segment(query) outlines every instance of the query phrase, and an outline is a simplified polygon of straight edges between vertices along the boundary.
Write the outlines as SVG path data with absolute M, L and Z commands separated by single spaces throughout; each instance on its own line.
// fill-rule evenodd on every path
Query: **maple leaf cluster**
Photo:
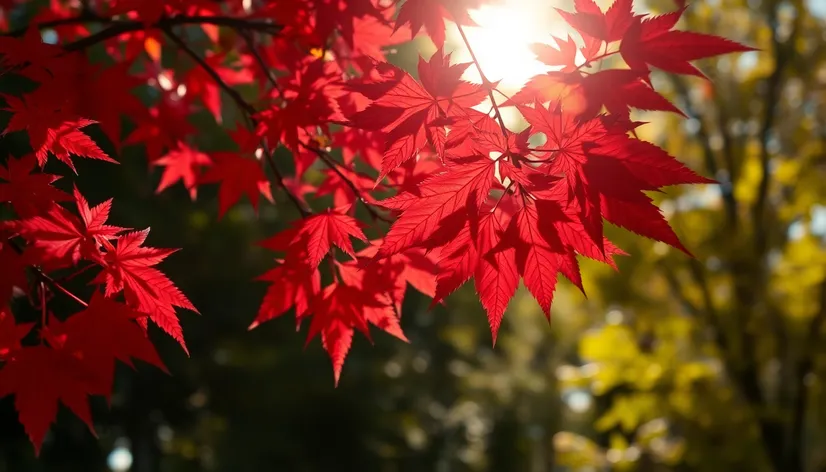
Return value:
M 575 0 L 575 12 L 559 11 L 576 35 L 533 46 L 534 53 L 554 71 L 535 76 L 519 92 L 508 98 L 485 76 L 479 62 L 455 63 L 444 49 L 447 30 L 455 28 L 471 51 L 462 28 L 473 25 L 469 11 L 480 6 L 479 0 L 409 0 L 389 3 L 373 0 L 208 1 L 118 0 L 107 3 L 17 1 L 0 2 L 1 29 L 14 9 L 25 9 L 29 24 L 0 36 L 0 73 L 26 81 L 25 92 L 1 94 L 6 120 L 1 134 L 25 133 L 29 151 L 0 161 L 0 202 L 14 214 L 0 228 L 0 396 L 14 395 L 20 419 L 38 451 L 61 402 L 93 429 L 87 396 L 111 394 L 115 359 L 130 364 L 135 358 L 165 369 L 146 331 L 150 321 L 186 348 L 178 311 L 197 309 L 157 265 L 176 250 L 146 247 L 148 232 L 108 224 L 112 199 L 92 206 L 67 177 L 76 174 L 75 159 L 93 159 L 116 164 L 124 146 L 142 146 L 151 169 L 161 170 L 157 193 L 181 184 L 194 200 L 203 185 L 218 185 L 218 219 L 246 198 L 255 209 L 277 191 L 299 211 L 296 222 L 260 244 L 278 254 L 272 269 L 260 278 L 270 284 L 251 328 L 292 311 L 299 327 L 308 320 L 307 343 L 319 336 L 332 361 L 336 384 L 357 330 L 370 340 L 372 325 L 406 342 L 401 326 L 401 308 L 408 284 L 438 303 L 472 278 L 495 339 L 506 309 L 521 280 L 548 318 L 559 273 L 583 290 L 579 255 L 615 266 L 614 256 L 626 254 L 603 235 L 604 221 L 687 252 L 646 192 L 673 185 L 711 183 L 653 144 L 637 138 L 631 109 L 681 112 L 652 86 L 651 71 L 703 76 L 690 61 L 751 48 L 722 38 L 675 28 L 687 5 L 658 16 L 634 14 L 632 0 L 617 0 L 604 12 L 591 0 Z M 416 77 L 387 61 L 387 49 L 425 32 L 439 48 L 429 59 L 420 58 Z M 187 118 L 206 110 L 230 135 L 236 147 L 207 153 L 194 144 L 198 131 Z M 521 132 L 508 128 L 499 109 L 514 106 L 528 124 Z M 49 300 L 65 296 L 79 306 L 77 314 L 51 313 Z M 67 290 L 63 281 L 90 273 L 88 297 Z M 28 320 L 18 308 L 25 300 L 40 313 L 39 320 Z M 169 55 L 189 67 L 165 70 L 160 59 Z M 93 48 L 106 51 L 106 64 L 91 62 Z M 469 67 L 478 70 L 481 84 L 462 79 Z M 49 174 L 43 169 L 52 162 L 67 175 Z M 283 159 L 290 159 L 294 175 L 282 174 Z M 622 59 L 618 68 L 593 67 L 615 59 Z M 138 99 L 137 88 L 150 89 L 149 101 Z M 362 206 L 370 220 L 357 216 Z

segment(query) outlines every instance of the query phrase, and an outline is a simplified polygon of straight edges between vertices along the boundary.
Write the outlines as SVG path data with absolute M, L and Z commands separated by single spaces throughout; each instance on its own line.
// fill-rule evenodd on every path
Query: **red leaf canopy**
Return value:
M 152 343 L 149 320 L 186 349 L 179 313 L 198 310 L 161 266 L 177 250 L 152 247 L 148 232 L 109 224 L 113 198 L 91 206 L 78 187 L 70 188 L 80 158 L 116 164 L 120 150 L 139 145 L 157 176 L 156 193 L 184 190 L 195 200 L 202 185 L 217 186 L 217 218 L 235 218 L 248 203 L 257 212 L 265 199 L 293 224 L 260 244 L 278 255 L 272 269 L 259 278 L 270 285 L 250 329 L 291 312 L 299 326 L 308 319 L 307 343 L 318 337 L 331 359 L 336 384 L 357 331 L 372 340 L 371 325 L 403 341 L 401 311 L 408 284 L 438 304 L 472 278 L 495 340 L 510 299 L 522 282 L 550 320 L 555 289 L 560 274 L 584 291 L 579 256 L 616 266 L 613 257 L 626 254 L 604 236 L 604 221 L 689 253 L 647 193 L 675 185 L 712 183 L 654 144 L 638 138 L 635 110 L 681 112 L 654 88 L 653 72 L 704 76 L 692 61 L 752 49 L 719 36 L 674 29 L 687 7 L 656 16 L 636 14 L 631 0 L 616 0 L 604 11 L 592 0 L 575 0 L 573 11 L 558 12 L 571 28 L 570 35 L 530 47 L 553 71 L 532 77 L 519 92 L 508 98 L 485 75 L 464 32 L 481 0 L 409 0 L 389 3 L 376 0 L 287 0 L 278 2 L 121 0 L 113 2 L 0 1 L 0 28 L 17 27 L 0 37 L 0 74 L 18 77 L 27 87 L 0 95 L 7 119 L 1 135 L 18 134 L 29 148 L 0 162 L 0 203 L 11 217 L 0 223 L 0 397 L 13 394 L 21 422 L 38 451 L 61 402 L 92 429 L 88 395 L 111 396 L 114 364 L 138 359 L 166 370 Z M 419 60 L 415 75 L 391 64 L 389 48 L 423 32 L 436 44 L 436 53 Z M 228 149 L 205 149 L 191 116 L 206 116 L 235 143 Z M 472 63 L 455 63 L 442 47 L 452 32 L 471 53 Z M 21 322 L 10 306 L 29 301 L 42 313 L 38 323 Z M 51 297 L 65 297 L 82 307 L 76 314 L 51 313 Z M 528 124 L 520 133 L 510 130 L 500 110 L 511 106 Z M 89 285 L 69 288 L 65 281 L 90 270 Z M 106 63 L 90 63 L 92 48 L 108 52 Z M 462 79 L 470 68 L 478 69 L 481 84 Z M 134 93 L 139 86 L 149 91 L 143 101 Z M 624 66 L 612 69 L 612 58 L 622 58 Z

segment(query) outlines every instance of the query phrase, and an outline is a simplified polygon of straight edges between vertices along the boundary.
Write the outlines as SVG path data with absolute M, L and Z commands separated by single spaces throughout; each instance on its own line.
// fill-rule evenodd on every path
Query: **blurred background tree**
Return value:
M 116 197 L 112 221 L 125 226 L 151 227 L 155 246 L 187 248 L 171 258 L 164 268 L 202 311 L 203 317 L 184 316 L 192 358 L 185 358 L 174 344 L 157 337 L 172 378 L 151 369 L 121 369 L 111 407 L 95 403 L 98 440 L 74 417 L 62 414 L 37 461 L 18 423 L 11 398 L 0 400 L 0 471 L 318 471 L 439 472 L 478 471 L 725 471 L 820 472 L 826 465 L 826 396 L 823 379 L 826 359 L 821 327 L 826 319 L 826 38 L 826 3 L 822 0 L 696 0 L 685 16 L 691 30 L 715 32 L 762 50 L 699 64 L 714 84 L 656 75 L 657 87 L 674 99 L 689 118 L 639 113 L 642 132 L 695 169 L 720 181 L 721 185 L 672 190 L 658 200 L 696 260 L 620 232 L 611 236 L 632 256 L 620 259 L 620 273 L 584 261 L 586 300 L 570 283 L 558 286 L 551 330 L 531 298 L 522 293 L 512 302 L 495 349 L 473 288 L 468 285 L 430 312 L 427 300 L 410 293 L 401 313 L 410 345 L 381 335 L 374 346 L 356 342 L 339 389 L 333 389 L 328 359 L 316 342 L 305 350 L 286 318 L 246 332 L 266 287 L 249 281 L 269 268 L 271 255 L 254 244 L 297 218 L 291 205 L 265 206 L 257 217 L 244 205 L 215 222 L 216 196 L 206 191 L 193 204 L 182 187 L 154 196 L 159 171 L 148 177 L 140 149 L 127 149 L 118 168 L 84 161 L 79 184 L 93 201 Z M 512 72 L 523 51 L 513 44 L 547 39 L 548 32 L 564 36 L 552 7 L 569 8 L 571 2 L 511 0 L 480 13 L 479 23 L 491 31 L 475 38 L 489 54 L 479 59 L 491 78 Z M 199 122 L 202 150 L 217 147 L 226 135 L 206 113 Z M 408 66 L 432 45 L 419 43 L 399 48 L 393 61 Z M 638 10 L 673 11 L 674 0 L 634 2 Z M 530 38 L 528 20 L 548 18 L 534 27 L 545 37 Z
M 826 168 L 826 1 L 725 1 L 693 2 L 685 19 L 692 29 L 726 33 L 762 50 L 710 63 L 703 68 L 714 85 L 659 77 L 690 119 L 651 117 L 654 126 L 642 127 L 658 142 L 702 172 L 717 179 L 721 184 L 662 196 L 662 207 L 682 238 L 698 258 L 692 260 L 661 247 L 629 238 L 623 247 L 635 255 L 620 264 L 621 276 L 590 271 L 596 289 L 584 310 L 595 322 L 580 338 L 578 356 L 581 363 L 563 383 L 587 386 L 597 399 L 593 426 L 607 462 L 623 470 L 659 470 L 657 463 L 687 470 L 826 471 L 826 455 L 820 446 L 826 438 L 823 325 L 826 318 Z

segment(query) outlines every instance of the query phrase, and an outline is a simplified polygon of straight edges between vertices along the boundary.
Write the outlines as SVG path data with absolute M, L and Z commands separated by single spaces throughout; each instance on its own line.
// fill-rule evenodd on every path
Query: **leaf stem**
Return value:
M 56 282 L 61 283 L 67 282 L 71 280 L 85 272 L 90 269 L 97 266 L 94 264 L 90 264 L 81 268 L 73 273 L 55 280 Z
M 327 152 L 301 142 L 302 146 L 314 153 L 332 170 L 345 182 L 357 198 L 365 207 L 373 219 L 389 223 L 392 223 L 392 220 L 378 213 L 371 203 L 366 201 L 362 195 L 361 191 L 357 188 L 353 182 L 345 176 L 338 167 L 338 164 Z
M 507 186 L 500 197 L 497 200 L 490 212 L 491 213 L 495 212 L 501 202 L 509 193 L 515 181 L 511 180 L 513 181 L 509 182 Z
M 595 62 L 617 54 L 619 53 L 619 50 L 608 52 L 606 52 L 595 57 L 585 62 L 576 68 L 577 71 L 581 71 L 582 68 L 586 67 L 590 67 L 591 64 Z M 606 50 L 607 51 L 607 47 Z

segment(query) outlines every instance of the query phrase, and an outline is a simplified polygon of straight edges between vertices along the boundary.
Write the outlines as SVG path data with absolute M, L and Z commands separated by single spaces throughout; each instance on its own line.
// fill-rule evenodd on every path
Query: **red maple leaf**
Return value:
M 59 267 L 78 263 L 82 258 L 94 261 L 100 261 L 100 247 L 126 229 L 106 224 L 113 200 L 108 200 L 94 207 L 90 207 L 83 195 L 75 187 L 74 196 L 80 219 L 61 206 L 54 203 L 46 214 L 17 221 L 16 227 L 22 236 L 28 239 L 37 250 L 42 251 L 42 259 Z
M 470 14 L 482 0 L 294 0 L 274 2 L 125 0 L 94 2 L 0 0 L 0 29 L 8 28 L 7 15 L 25 12 L 26 29 L 0 37 L 0 74 L 21 76 L 25 88 L 1 94 L 9 118 L 2 133 L 24 133 L 32 150 L 22 158 L 7 157 L 0 164 L 0 203 L 17 217 L 0 225 L 0 396 L 15 394 L 20 420 L 38 449 L 61 401 L 91 425 L 87 395 L 111 395 L 115 360 L 130 364 L 136 358 L 165 369 L 145 331 L 150 319 L 186 348 L 177 310 L 196 308 L 157 265 L 176 250 L 144 247 L 148 230 L 131 232 L 106 224 L 113 200 L 91 207 L 75 187 L 77 213 L 58 204 L 71 197 L 54 186 L 58 176 L 43 172 L 51 156 L 73 168 L 73 156 L 113 161 L 102 149 L 143 143 L 149 167 L 164 167 L 158 193 L 181 180 L 193 199 L 200 184 L 218 183 L 219 219 L 245 195 L 257 212 L 261 195 L 272 202 L 272 181 L 298 206 L 302 218 L 261 245 L 280 253 L 273 268 L 260 278 L 270 284 L 252 327 L 292 311 L 297 327 L 309 319 L 308 342 L 318 336 L 332 361 L 336 384 L 357 329 L 370 339 L 370 324 L 406 342 L 400 321 L 406 293 L 411 286 L 439 303 L 472 278 L 495 341 L 505 312 L 521 279 L 549 319 L 559 273 L 584 292 L 579 255 L 616 267 L 614 256 L 626 254 L 602 234 L 605 221 L 688 252 L 648 194 L 672 185 L 710 183 L 654 144 L 638 139 L 631 109 L 681 112 L 655 89 L 650 70 L 702 76 L 691 61 L 750 48 L 716 36 L 673 29 L 685 10 L 685 1 L 676 0 L 679 10 L 659 16 L 635 14 L 632 0 L 615 0 L 604 12 L 594 0 L 573 0 L 574 12 L 559 12 L 580 36 L 531 46 L 535 54 L 553 71 L 537 75 L 501 106 L 514 106 L 530 125 L 519 133 L 508 129 L 495 105 L 490 112 L 473 109 L 489 96 L 504 95 L 496 83 L 472 84 L 460 79 L 473 63 L 452 64 L 442 48 L 449 29 L 474 24 Z M 51 294 L 85 304 L 52 270 L 71 268 L 70 279 L 89 268 L 103 268 L 90 285 L 98 285 L 87 308 L 70 316 L 52 315 Z M 409 74 L 384 59 L 393 46 L 424 29 L 438 47 L 432 58 L 418 60 L 418 74 Z M 230 133 L 236 148 L 208 155 L 196 150 L 222 140 L 221 136 L 196 135 L 197 113 L 209 112 L 220 125 L 225 111 L 247 126 Z M 9 304 L 14 296 L 14 307 L 27 302 L 41 312 L 40 346 L 29 346 L 31 324 L 17 322 Z M 368 241 L 359 218 L 365 205 L 380 232 Z M 164 69 L 168 53 L 186 56 L 189 70 Z M 101 45 L 109 60 L 93 66 L 87 53 Z M 627 68 L 609 68 L 621 56 Z M 99 128 L 111 142 L 96 142 Z M 320 207 L 332 199 L 334 210 Z
M 405 42 L 410 35 L 409 28 L 405 26 L 400 26 L 396 29 L 393 28 L 393 9 L 385 9 L 378 15 L 370 15 L 353 18 L 353 34 L 352 38 L 335 37 L 332 47 L 335 57 L 339 62 L 343 71 L 351 67 L 363 73 L 369 70 L 371 60 L 384 58 L 384 48 Z
M 400 9 L 395 25 L 395 30 L 399 30 L 403 25 L 409 25 L 413 37 L 424 27 L 438 49 L 444 46 L 445 39 L 445 19 L 452 21 L 461 25 L 472 26 L 476 24 L 467 12 L 478 7 L 483 3 L 479 0 L 406 0 Z
M 58 409 L 58 402 L 63 403 L 94 432 L 87 396 L 93 393 L 87 381 L 90 377 L 82 362 L 64 350 L 51 348 L 45 345 L 39 345 L 16 350 L 0 371 L 0 398 L 13 394 L 20 421 L 23 425 L 38 455 L 47 430 L 56 417 Z
M 364 238 L 352 217 L 339 214 L 322 214 L 305 219 L 306 223 L 278 234 L 263 243 L 270 249 L 288 252 L 287 259 L 279 261 L 279 265 L 260 279 L 273 282 L 265 297 L 258 314 L 250 329 L 281 315 L 294 306 L 297 324 L 312 316 L 307 342 L 320 333 L 323 345 L 332 359 L 335 379 L 337 384 L 342 366 L 351 345 L 354 329 L 358 329 L 369 338 L 368 324 L 372 324 L 397 338 L 407 341 L 399 324 L 399 311 L 407 282 L 427 295 L 435 293 L 436 264 L 421 251 L 413 250 L 370 264 L 361 264 L 375 255 L 378 246 L 373 245 L 358 253 L 359 260 L 333 263 L 336 281 L 321 291 L 318 263 L 334 243 L 352 257 L 353 249 L 349 241 L 349 236 Z
M 253 329 L 262 323 L 280 316 L 294 306 L 297 320 L 301 319 L 308 312 L 311 302 L 321 290 L 321 281 L 318 269 L 308 263 L 308 249 L 307 238 L 295 239 L 299 229 L 294 227 L 279 233 L 260 243 L 261 246 L 274 251 L 287 253 L 287 259 L 276 259 L 277 266 L 260 277 L 259 280 L 271 282 L 270 286 L 261 305 L 257 316 L 248 329 Z
M 123 142 L 123 144 L 137 144 L 141 143 L 145 145 L 147 158 L 151 162 L 161 157 L 164 153 L 164 149 L 170 149 L 174 147 L 180 142 L 186 142 L 187 138 L 196 131 L 194 126 L 188 121 L 187 117 L 193 110 L 191 104 L 170 91 L 160 90 L 160 100 L 142 117 L 138 116 L 138 126 Z
M 296 259 L 292 259 L 290 264 L 281 261 L 281 264 L 260 277 L 259 280 L 271 282 L 271 284 L 264 297 L 257 316 L 248 329 L 253 329 L 262 323 L 281 316 L 294 306 L 297 318 L 303 317 L 307 313 L 311 301 L 320 291 L 320 273 L 314 268 L 310 270 L 302 263 L 297 263 Z
M 682 112 L 664 97 L 657 92 L 648 82 L 648 74 L 637 70 L 610 69 L 597 72 L 583 77 L 580 83 L 582 97 L 583 109 L 580 113 L 581 117 L 593 117 L 600 113 L 603 107 L 611 114 L 629 119 L 629 108 L 644 110 L 669 111 L 684 116 Z
M 223 217 L 229 209 L 245 195 L 248 197 L 254 209 L 258 209 L 259 193 L 272 203 L 273 199 L 269 180 L 264 173 L 259 160 L 245 157 L 233 152 L 216 152 L 210 154 L 213 164 L 207 171 L 200 175 L 196 182 L 197 184 L 220 183 L 219 194 L 219 219 Z
M 550 310 L 558 274 L 561 270 L 564 258 L 574 256 L 566 252 L 558 236 L 553 232 L 547 230 L 547 223 L 552 221 L 554 210 L 553 203 L 543 200 L 539 200 L 532 204 L 528 203 L 513 216 L 500 242 L 503 248 L 513 248 L 517 272 L 522 278 L 526 287 L 538 302 L 546 316 L 550 319 Z
M 19 218 L 29 218 L 47 212 L 54 203 L 70 200 L 71 196 L 51 185 L 62 177 L 40 172 L 32 173 L 37 164 L 34 154 L 29 154 L 21 158 L 11 158 L 6 163 L 7 167 L 0 166 L 0 179 L 7 181 L 5 182 L 0 181 L 0 202 L 9 202 Z
M 317 266 L 334 245 L 351 257 L 355 257 L 355 251 L 349 238 L 353 237 L 366 241 L 359 222 L 349 215 L 329 211 L 303 219 L 296 226 L 297 230 L 292 242 L 293 245 L 306 245 L 307 251 L 307 265 L 312 268 Z
M 381 131 L 387 134 L 387 144 L 385 148 L 379 180 L 408 160 L 412 158 L 428 143 L 444 146 L 444 126 L 449 118 L 466 116 L 469 108 L 480 103 L 487 95 L 483 86 L 460 80 L 461 75 L 472 64 L 468 63 L 450 65 L 450 54 L 444 55 L 440 49 L 427 62 L 420 58 L 418 68 L 421 84 L 402 70 L 390 64 L 384 63 L 378 65 L 377 70 L 381 75 L 381 79 L 359 83 L 352 83 L 350 88 L 374 100 L 367 108 L 349 117 L 353 126 L 370 130 Z
M 413 248 L 392 256 L 378 260 L 374 260 L 382 240 L 373 240 L 369 246 L 357 254 L 358 260 L 340 264 L 340 272 L 347 282 L 360 287 L 365 291 L 374 294 L 379 300 L 383 300 L 388 307 L 395 307 L 396 312 L 401 313 L 401 306 L 408 284 L 423 294 L 432 297 L 436 297 L 437 287 L 436 277 L 439 271 L 437 260 L 438 251 L 427 252 L 421 249 Z
M 406 285 L 406 280 L 402 278 L 400 273 L 393 273 L 392 268 L 399 265 L 397 261 L 384 265 L 384 269 L 392 270 L 364 270 L 358 261 L 350 261 L 336 264 L 336 270 L 341 282 L 358 290 L 362 295 L 363 299 L 360 309 L 362 315 L 367 322 L 379 328 L 404 342 L 409 342 L 401 328 L 399 314 L 400 307 L 404 294 L 398 290 Z
M 97 291 L 84 310 L 71 316 L 68 320 L 61 323 L 52 317 L 48 329 L 48 338 L 53 345 L 59 347 L 82 361 L 86 369 L 91 375 L 89 382 L 90 393 L 107 397 L 111 395 L 116 359 L 134 368 L 132 359 L 138 359 L 153 365 L 167 372 L 152 343 L 135 320 L 142 315 L 126 305 L 105 297 Z
M 71 155 L 86 157 L 116 163 L 87 135 L 80 130 L 96 122 L 79 117 L 64 107 L 67 101 L 63 89 L 53 82 L 21 98 L 7 95 L 4 97 L 9 105 L 4 109 L 14 113 L 3 133 L 27 130 L 31 147 L 34 151 L 40 166 L 44 166 L 50 153 L 66 164 L 74 171 L 75 169 L 71 159 Z
M 381 148 L 384 142 L 384 138 L 381 133 L 362 130 L 355 128 L 345 128 L 332 135 L 332 144 L 337 148 L 341 149 L 343 159 L 346 165 L 353 163 L 357 156 L 364 162 L 374 168 L 381 168 L 382 155 Z
M 379 191 L 384 190 L 384 186 L 376 185 L 374 179 L 369 176 L 351 169 L 350 167 L 342 166 L 335 169 L 330 168 L 323 171 L 324 175 L 324 180 L 318 188 L 314 189 L 316 197 L 321 197 L 327 195 L 333 195 L 333 207 L 340 208 L 347 207 L 351 209 L 351 213 L 355 211 L 354 203 L 362 198 L 368 204 L 377 204 L 377 200 L 370 195 L 370 191 Z
M 320 39 L 319 43 L 323 43 L 333 32 L 337 31 L 345 43 L 352 47 L 355 43 L 355 39 L 357 20 L 366 17 L 374 18 L 378 20 L 384 20 L 382 9 L 375 0 L 312 0 L 313 6 L 316 11 L 315 24 L 315 34 Z
M 112 296 L 123 291 L 127 302 L 132 308 L 145 315 L 180 344 L 188 354 L 184 340 L 182 329 L 175 312 L 175 306 L 199 313 L 188 299 L 163 272 L 153 267 L 178 250 L 174 249 L 159 249 L 143 246 L 150 229 L 127 233 L 119 237 L 116 245 L 109 244 L 104 259 L 104 271 L 99 274 L 93 283 L 105 283 L 105 295 Z
M 639 154 L 642 145 L 635 145 L 636 140 L 625 138 L 625 128 L 611 125 L 598 118 L 583 122 L 578 121 L 557 107 L 553 112 L 537 102 L 533 108 L 519 107 L 522 113 L 535 130 L 543 132 L 548 138 L 546 145 L 550 150 L 551 160 L 544 166 L 548 174 L 565 176 L 570 197 L 579 208 L 581 221 L 593 241 L 601 248 L 603 243 L 602 226 L 603 217 L 613 223 L 686 251 L 649 198 L 641 191 L 656 189 L 662 186 L 689 183 L 709 183 L 712 182 L 686 169 L 665 152 L 656 152 L 657 148 L 646 148 L 647 154 Z M 662 180 L 662 172 L 651 175 L 656 181 L 646 182 L 649 173 L 645 173 L 645 164 L 655 171 L 660 165 L 679 172 L 670 174 L 670 180 Z M 616 205 L 633 212 L 634 217 L 624 216 Z M 610 150 L 600 147 L 602 143 L 614 143 Z M 615 207 L 610 216 L 606 213 L 607 207 Z M 636 176 L 631 169 L 639 167 Z M 628 162 L 629 155 L 635 163 Z
M 402 211 L 401 217 L 395 221 L 377 253 L 377 257 L 389 256 L 414 247 L 436 247 L 444 244 L 456 235 L 468 217 L 468 207 L 478 209 L 486 199 L 495 182 L 496 161 L 485 157 L 477 157 L 451 162 L 445 171 L 425 181 L 419 188 L 419 194 L 406 193 L 380 201 L 382 205 L 388 208 Z M 448 229 L 440 234 L 436 233 L 443 228 Z M 445 220 L 450 221 L 448 225 L 444 224 Z
M 685 10 L 683 7 L 677 11 L 658 16 L 634 19 L 622 39 L 620 46 L 620 53 L 628 65 L 634 69 L 647 70 L 652 66 L 668 72 L 706 77 L 690 61 L 729 53 L 752 51 L 756 49 L 720 37 L 696 32 L 672 30 Z
M 369 330 L 368 323 L 372 323 L 384 330 L 406 341 L 402 334 L 396 318 L 391 307 L 375 298 L 365 294 L 359 287 L 345 283 L 335 283 L 326 287 L 323 293 L 311 307 L 312 317 L 307 337 L 307 344 L 320 333 L 323 347 L 330 357 L 333 365 L 335 384 L 338 385 L 341 370 L 352 343 L 353 333 L 356 328 L 372 342 Z
M 538 60 L 550 66 L 563 66 L 560 72 L 575 72 L 577 69 L 576 61 L 579 48 L 575 41 L 569 36 L 564 40 L 554 37 L 556 43 L 556 47 L 547 44 L 539 43 L 533 43 L 530 48 L 536 55 Z
M 121 116 L 129 116 L 131 120 L 140 121 L 148 119 L 149 113 L 138 97 L 131 91 L 141 85 L 146 84 L 144 80 L 129 73 L 130 62 L 120 62 L 108 67 L 90 64 L 79 55 L 70 69 L 74 97 L 73 108 L 78 115 L 95 120 L 117 150 L 122 142 L 122 123 Z
M 197 193 L 197 183 L 202 169 L 211 165 L 212 161 L 208 155 L 190 147 L 183 143 L 179 143 L 178 148 L 170 151 L 165 155 L 151 164 L 165 167 L 163 174 L 156 190 L 156 193 L 160 193 L 180 180 L 189 192 L 191 198 L 195 200 Z
M 339 381 L 341 370 L 352 343 L 353 331 L 357 329 L 370 339 L 369 327 L 362 311 L 365 299 L 358 289 L 344 284 L 333 284 L 325 288 L 323 295 L 315 302 L 312 308 L 313 315 L 306 341 L 307 344 L 320 333 L 323 347 L 331 358 L 336 386 Z
M 480 255 L 473 274 L 476 290 L 480 297 L 481 302 L 487 313 L 492 336 L 492 342 L 495 343 L 502 318 L 510 300 L 515 293 L 519 280 L 519 273 L 516 267 L 514 249 L 507 248 L 494 252 L 494 248 L 499 246 L 504 230 L 503 224 L 507 222 L 505 214 L 501 212 L 491 212 L 481 218 L 475 247 Z
M 682 112 L 648 84 L 649 73 L 645 71 L 626 69 L 608 69 L 585 75 L 577 71 L 566 73 L 554 71 L 532 77 L 521 90 L 512 96 L 503 106 L 526 104 L 536 101 L 543 103 L 551 101 L 563 104 L 567 112 L 583 121 L 601 114 L 603 107 L 608 113 L 630 120 L 630 108 L 645 110 L 670 111 L 684 116 Z
M 641 16 L 632 13 L 632 0 L 615 0 L 607 11 L 603 12 L 594 0 L 574 0 L 575 14 L 558 9 L 559 14 L 574 28 L 581 33 L 607 42 L 617 41 L 623 39 L 634 20 Z
M 519 274 L 516 268 L 514 251 L 511 247 L 494 251 L 500 244 L 504 227 L 509 217 L 505 212 L 489 212 L 480 218 L 473 231 L 469 222 L 463 226 L 455 238 L 442 247 L 438 261 L 440 270 L 437 280 L 437 285 L 431 308 L 474 276 L 477 293 L 487 313 L 493 341 L 495 343 L 502 318 L 509 302 L 515 293 L 519 280 Z

